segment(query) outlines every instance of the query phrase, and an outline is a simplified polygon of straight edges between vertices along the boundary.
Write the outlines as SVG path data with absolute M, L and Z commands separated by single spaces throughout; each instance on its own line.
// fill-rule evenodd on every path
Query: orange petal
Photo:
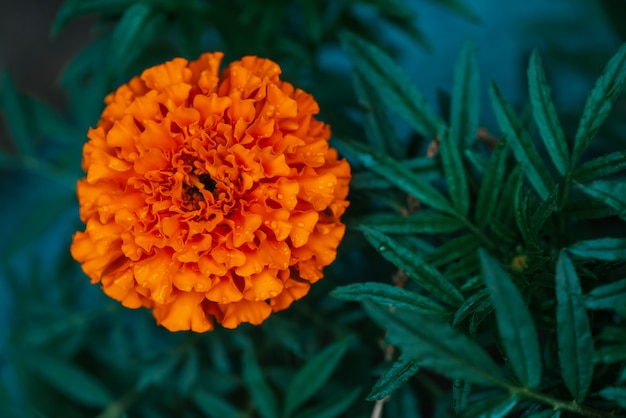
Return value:
M 218 280 L 214 280 L 212 287 L 205 293 L 206 299 L 222 304 L 226 304 L 239 301 L 243 298 L 243 294 L 236 285 L 234 279 L 229 275 L 218 277 Z
M 173 302 L 166 305 L 155 305 L 153 313 L 158 323 L 173 332 L 178 331 L 191 330 L 195 332 L 204 332 L 213 329 L 213 325 L 202 308 L 201 304 L 204 299 L 204 294 L 195 292 L 178 293 Z
M 231 303 L 223 305 L 219 305 L 220 309 L 225 313 L 221 323 L 223 327 L 233 329 L 237 327 L 240 323 L 245 322 L 250 323 L 254 325 L 258 325 L 264 321 L 270 314 L 272 310 L 266 302 L 262 301 L 251 301 L 243 299 L 235 303 Z
M 314 230 L 315 226 L 319 219 L 319 213 L 314 211 L 307 211 L 309 212 L 292 213 L 289 219 L 292 225 L 292 229 L 289 235 L 294 248 L 299 248 L 306 244 L 311 234 Z
M 259 301 L 268 299 L 277 295 L 283 290 L 283 282 L 277 278 L 277 269 L 265 269 L 265 270 L 257 274 L 252 275 L 250 279 L 253 286 L 244 292 L 244 298 L 248 300 Z

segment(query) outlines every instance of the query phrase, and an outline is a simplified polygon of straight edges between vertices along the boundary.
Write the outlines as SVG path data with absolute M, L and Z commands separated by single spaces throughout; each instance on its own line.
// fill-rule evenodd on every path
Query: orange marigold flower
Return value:
M 71 253 L 94 284 L 100 282 L 105 293 L 130 308 L 150 307 L 157 322 L 171 331 L 190 330 L 201 332 L 213 329 L 214 320 L 229 329 L 243 322 L 259 324 L 274 311 L 282 310 L 308 293 L 309 287 L 323 276 L 322 269 L 333 261 L 346 227 L 339 221 L 346 208 L 350 168 L 328 144 L 331 128 L 314 117 L 320 109 L 311 95 L 279 79 L 280 67 L 270 60 L 249 56 L 230 64 L 222 73 L 218 72 L 223 53 L 206 53 L 194 62 L 179 58 L 148 69 L 106 97 L 106 106 L 96 129 L 90 129 L 83 153 L 83 168 L 87 175 L 77 183 L 81 219 L 86 225 L 85 231 L 74 234 Z

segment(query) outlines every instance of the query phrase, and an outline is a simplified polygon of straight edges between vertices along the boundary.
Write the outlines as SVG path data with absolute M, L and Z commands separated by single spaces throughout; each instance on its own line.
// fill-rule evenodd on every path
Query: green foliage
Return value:
M 0 303 L 9 325 L 1 327 L 3 371 L 0 387 L 0 416 L 41 416 L 269 418 L 369 417 L 382 410 L 382 416 L 419 417 L 616 417 L 626 415 L 626 190 L 622 92 L 626 81 L 626 46 L 622 46 L 608 62 L 577 116 L 562 112 L 559 99 L 557 58 L 534 51 L 528 56 L 526 104 L 507 101 L 508 85 L 482 91 L 478 57 L 498 55 L 487 46 L 466 42 L 460 49 L 456 64 L 436 70 L 450 75 L 449 86 L 441 86 L 439 108 L 430 102 L 419 73 L 415 79 L 398 59 L 387 31 L 437 52 L 440 39 L 426 39 L 412 3 L 405 0 L 276 0 L 260 2 L 247 0 L 68 0 L 62 5 L 50 30 L 54 37 L 76 19 L 89 15 L 93 23 L 90 42 L 67 64 L 59 81 L 67 96 L 68 108 L 60 111 L 20 91 L 6 70 L 0 79 L 0 106 L 8 134 L 0 149 L 2 236 L 0 247 Z M 335 147 L 352 163 L 351 205 L 345 217 L 348 230 L 336 262 L 306 298 L 257 327 L 245 326 L 203 334 L 171 333 L 155 326 L 149 312 L 124 309 L 93 287 L 67 252 L 71 236 L 79 227 L 74 184 L 81 175 L 80 158 L 87 128 L 96 124 L 106 94 L 150 65 L 178 56 L 194 59 L 202 52 L 220 50 L 229 61 L 251 53 L 279 61 L 285 79 L 313 94 L 320 104 L 322 118 L 333 127 Z M 430 0 L 472 22 L 481 21 L 465 0 Z M 351 66 L 327 65 L 329 55 Z M 482 109 L 481 96 L 488 98 L 492 109 Z

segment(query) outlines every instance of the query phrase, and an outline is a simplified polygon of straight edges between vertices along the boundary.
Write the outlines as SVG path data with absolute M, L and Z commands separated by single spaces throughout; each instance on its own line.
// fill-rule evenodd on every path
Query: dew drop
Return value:
M 387 250 L 387 247 L 383 245 L 382 245 L 378 247 L 378 251 L 383 252 Z
M 283 199 L 284 196 L 281 194 L 277 194 L 277 198 L 279 199 Z
M 298 227 L 302 228 L 306 225 L 304 223 L 300 222 L 298 222 L 297 225 Z

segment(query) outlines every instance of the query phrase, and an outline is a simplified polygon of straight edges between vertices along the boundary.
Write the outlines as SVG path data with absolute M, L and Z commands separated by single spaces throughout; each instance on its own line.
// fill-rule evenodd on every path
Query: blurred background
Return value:
M 332 379 L 309 402 L 310 408 L 339 394 L 353 402 L 335 416 L 369 416 L 373 405 L 363 400 L 385 358 L 377 344 L 381 333 L 366 320 L 358 305 L 331 299 L 327 293 L 338 285 L 364 281 L 389 281 L 395 270 L 349 231 L 337 261 L 308 297 L 258 327 L 244 326 L 234 331 L 218 330 L 207 335 L 173 334 L 155 326 L 149 312 L 127 310 L 105 297 L 83 274 L 67 252 L 73 232 L 81 228 L 73 184 L 81 176 L 80 155 L 87 128 L 97 122 L 104 95 L 146 67 L 180 55 L 193 59 L 204 50 L 225 50 L 227 62 L 244 54 L 260 54 L 280 62 L 286 79 L 311 92 L 321 104 L 322 118 L 330 122 L 336 135 L 362 137 L 358 104 L 353 91 L 350 64 L 336 36 L 342 30 L 351 30 L 376 42 L 393 56 L 431 103 L 445 117 L 455 61 L 464 42 L 469 39 L 477 45 L 482 82 L 482 126 L 497 133 L 486 91 L 490 80 L 495 80 L 506 98 L 522 113 L 527 106 L 525 68 L 532 49 L 540 51 L 562 120 L 577 120 L 587 94 L 608 59 L 626 39 L 626 2 L 619 0 L 531 0 L 504 3 L 496 0 L 292 1 L 146 1 L 156 12 L 141 23 L 133 38 L 127 28 L 119 29 L 133 1 L 1 0 L 0 11 L 1 130 L 0 135 L 0 313 L 0 416 L 70 417 L 93 416 L 215 416 L 255 416 L 254 407 L 268 390 L 278 398 L 304 364 L 324 347 L 355 333 L 360 336 L 349 344 L 351 353 L 332 373 Z M 389 404 L 389 416 L 445 416 L 436 379 L 424 374 Z M 267 382 L 262 391 L 243 376 L 242 356 L 250 346 Z M 428 139 L 409 137 L 407 127 L 398 122 L 397 130 L 409 155 L 424 155 Z M 623 146 L 623 122 L 605 134 Z M 356 197 L 346 219 L 370 209 Z M 577 127 L 565 124 L 567 134 Z

